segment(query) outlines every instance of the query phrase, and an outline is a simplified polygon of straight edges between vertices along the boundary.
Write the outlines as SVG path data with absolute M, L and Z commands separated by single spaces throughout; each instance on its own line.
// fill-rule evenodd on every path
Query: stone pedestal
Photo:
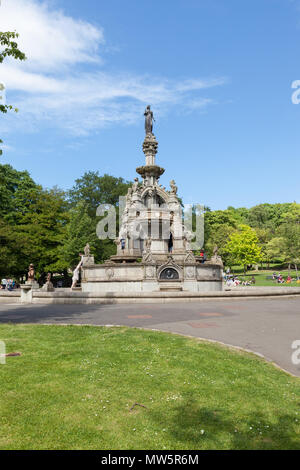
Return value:
M 55 290 L 53 285 L 51 281 L 48 281 L 43 285 L 42 290 L 46 292 L 54 292 L 54 290 Z
M 25 284 L 20 286 L 21 288 L 21 303 L 31 303 L 32 301 L 32 286 L 29 284 Z
M 88 256 L 83 256 L 82 258 L 83 264 L 82 262 L 83 266 L 88 265 L 94 265 L 95 263 L 94 258 L 95 257 L 90 255 Z

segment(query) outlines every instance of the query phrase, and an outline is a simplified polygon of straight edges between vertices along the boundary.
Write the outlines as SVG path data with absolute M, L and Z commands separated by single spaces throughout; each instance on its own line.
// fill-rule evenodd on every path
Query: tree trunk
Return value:
M 298 278 L 298 273 L 297 264 L 295 264 L 296 276 L 297 280 Z
M 290 277 L 290 271 L 291 265 L 292 264 L 288 263 L 288 274 Z

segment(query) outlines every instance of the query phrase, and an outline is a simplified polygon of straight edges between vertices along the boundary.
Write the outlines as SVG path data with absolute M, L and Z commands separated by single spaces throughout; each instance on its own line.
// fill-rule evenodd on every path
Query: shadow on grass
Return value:
M 245 449 L 252 450 L 266 449 L 264 450 L 289 449 L 300 450 L 299 425 L 296 421 L 297 416 L 278 411 L 271 421 L 263 413 L 255 412 L 244 413 L 243 417 L 238 415 L 239 411 L 235 412 L 237 417 L 231 416 L 229 411 L 222 408 L 214 408 L 200 407 L 196 400 L 189 395 L 184 404 L 176 406 L 169 418 L 162 420 L 162 416 L 154 413 L 151 418 L 159 428 L 165 428 L 171 440 L 178 442 L 177 449 L 227 449 L 240 450 Z M 164 414 L 164 418 L 168 415 Z M 298 435 L 296 429 L 298 427 Z

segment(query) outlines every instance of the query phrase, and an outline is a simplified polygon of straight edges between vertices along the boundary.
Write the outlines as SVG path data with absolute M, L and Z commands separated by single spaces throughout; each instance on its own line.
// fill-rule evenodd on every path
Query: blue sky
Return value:
M 214 209 L 223 209 L 230 205 L 250 207 L 258 203 L 300 201 L 300 106 L 292 103 L 292 82 L 300 78 L 300 2 L 289 0 L 129 0 L 50 0 L 46 2 L 35 0 L 2 0 L 0 11 L 0 30 L 15 29 L 20 32 L 20 43 L 29 58 L 25 63 L 6 62 L 0 65 L 0 81 L 6 85 L 6 101 L 19 107 L 19 113 L 1 117 L 0 132 L 5 144 L 2 162 L 11 164 L 18 169 L 27 169 L 36 181 L 47 187 L 57 185 L 67 190 L 85 171 L 96 170 L 133 180 L 136 167 L 143 164 L 142 142 L 144 137 L 144 107 L 151 103 L 156 120 L 154 132 L 159 142 L 158 163 L 166 169 L 161 181 L 166 186 L 174 178 L 185 203 L 203 203 Z

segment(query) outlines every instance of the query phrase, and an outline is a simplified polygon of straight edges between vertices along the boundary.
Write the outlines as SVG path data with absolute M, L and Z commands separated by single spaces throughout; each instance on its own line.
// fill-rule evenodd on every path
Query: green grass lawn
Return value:
M 234 351 L 228 348 L 170 334 L 119 327 L 108 328 L 87 326 L 1 325 L 0 339 L 6 341 L 6 352 L 20 351 L 21 357 L 8 357 L 5 365 L 0 365 L 0 449 L 6 449 L 300 449 L 300 379 L 294 378 L 253 355 Z M 147 407 L 136 406 L 130 411 L 135 402 Z
M 278 274 L 280 272 L 285 281 L 288 275 L 288 270 L 278 270 L 278 269 L 254 271 L 254 270 L 247 271 L 246 276 L 244 275 L 242 267 L 233 267 L 232 272 L 241 280 L 250 280 L 254 276 L 256 281 L 255 286 L 271 286 L 294 287 L 300 287 L 300 283 L 294 280 L 290 283 L 286 283 L 281 284 L 271 279 L 267 279 L 267 277 L 271 276 L 275 270 Z M 291 270 L 290 273 L 292 279 L 296 279 L 296 274 L 295 270 Z M 298 277 L 300 274 L 298 271 Z

